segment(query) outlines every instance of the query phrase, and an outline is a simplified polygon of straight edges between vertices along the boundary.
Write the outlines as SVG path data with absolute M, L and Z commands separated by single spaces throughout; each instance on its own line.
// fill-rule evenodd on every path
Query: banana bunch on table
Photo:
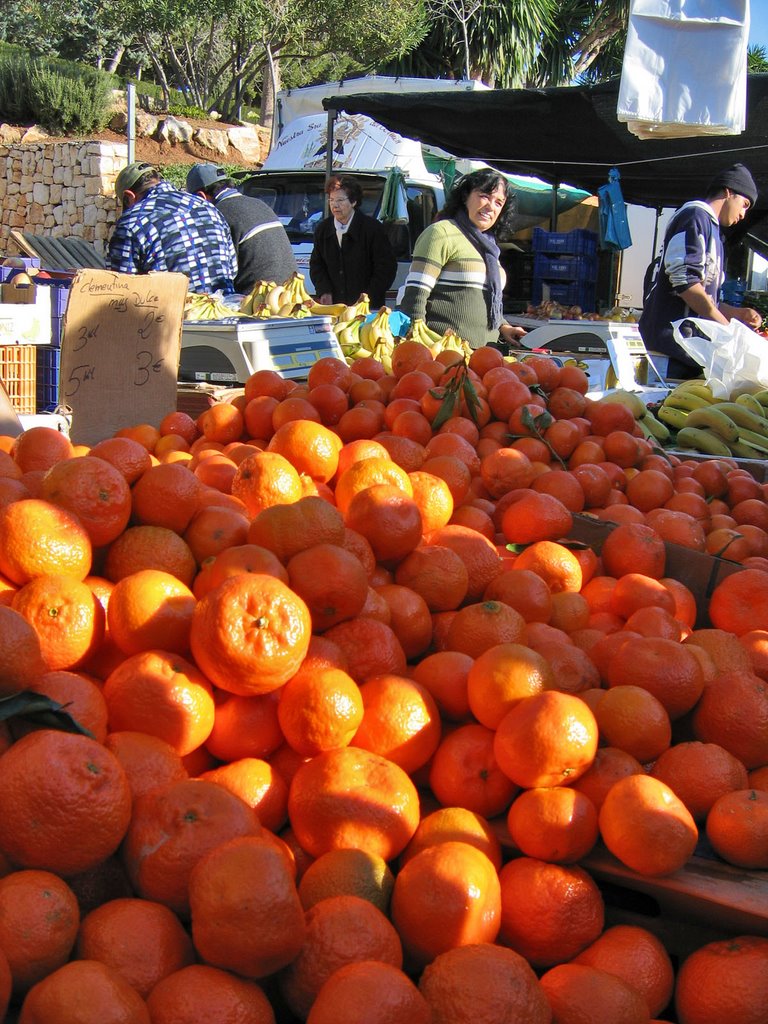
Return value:
M 657 412 L 658 419 L 676 432 L 675 447 L 695 451 L 717 457 L 734 457 L 746 459 L 765 459 L 768 454 L 768 388 L 752 394 L 740 394 L 732 401 L 715 397 L 708 385 L 701 381 L 687 381 L 682 383 L 666 397 Z
M 229 307 L 214 295 L 206 293 L 188 293 L 185 303 L 183 315 L 183 321 L 204 321 L 228 319 L 239 315 L 238 310 Z
M 334 324 L 334 330 L 347 362 L 351 366 L 357 358 L 373 357 L 380 361 L 387 372 L 391 372 L 392 364 L 392 355 L 396 342 L 389 325 L 390 308 L 383 305 L 372 319 L 367 319 L 367 314 L 359 314 L 349 321 Z

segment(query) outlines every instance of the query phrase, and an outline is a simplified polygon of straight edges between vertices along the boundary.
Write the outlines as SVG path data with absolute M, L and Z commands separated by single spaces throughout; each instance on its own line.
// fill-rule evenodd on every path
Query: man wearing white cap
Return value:
M 746 307 L 735 307 L 720 301 L 719 294 L 723 281 L 724 251 L 721 230 L 733 226 L 744 218 L 757 199 L 757 188 L 751 173 L 743 164 L 737 163 L 719 173 L 709 184 L 705 200 L 694 200 L 686 203 L 675 212 L 667 228 L 657 269 L 639 323 L 639 329 L 647 349 L 668 355 L 667 376 L 675 380 L 700 376 L 701 369 L 674 340 L 672 323 L 688 317 L 695 317 L 725 324 L 734 318 L 753 328 L 760 327 L 761 317 L 756 310 Z

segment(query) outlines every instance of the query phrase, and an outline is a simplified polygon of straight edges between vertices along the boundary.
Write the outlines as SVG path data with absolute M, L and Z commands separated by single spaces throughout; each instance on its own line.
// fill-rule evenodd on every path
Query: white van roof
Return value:
M 384 171 L 394 166 L 399 167 L 407 177 L 413 180 L 433 183 L 440 180 L 428 171 L 424 162 L 420 143 L 393 133 L 365 115 L 340 113 L 335 118 L 333 136 L 333 170 Z M 285 128 L 262 165 L 262 171 L 305 170 L 326 171 L 328 118 L 324 113 L 307 115 L 293 119 Z

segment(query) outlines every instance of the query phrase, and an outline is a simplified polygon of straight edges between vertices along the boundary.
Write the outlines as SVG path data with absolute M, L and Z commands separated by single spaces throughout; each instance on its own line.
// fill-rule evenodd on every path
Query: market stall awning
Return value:
M 619 79 L 596 85 L 538 89 L 490 90 L 450 94 L 427 92 L 398 95 L 366 94 L 327 97 L 322 103 L 328 109 L 367 114 L 391 130 L 441 148 L 460 157 L 482 159 L 504 171 L 533 175 L 549 182 L 562 182 L 593 192 L 606 181 L 611 167 L 619 168 L 625 201 L 649 207 L 674 207 L 691 198 L 700 198 L 715 173 L 737 160 L 749 166 L 761 191 L 756 209 L 748 219 L 745 228 L 768 240 L 768 74 L 748 75 L 747 128 L 741 135 L 698 138 L 640 140 L 616 119 Z

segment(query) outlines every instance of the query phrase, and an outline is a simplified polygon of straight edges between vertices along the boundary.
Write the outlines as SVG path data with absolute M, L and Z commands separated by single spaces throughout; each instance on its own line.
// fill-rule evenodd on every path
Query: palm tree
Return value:
M 462 77 L 468 62 L 471 77 L 491 86 L 503 88 L 568 84 L 576 80 L 597 81 L 620 74 L 629 13 L 629 0 L 507 0 L 481 0 L 475 5 L 466 0 L 432 0 L 428 5 L 431 27 L 422 43 L 407 56 L 383 68 L 382 72 L 430 77 Z M 465 57 L 464 34 L 465 28 L 469 60 Z

